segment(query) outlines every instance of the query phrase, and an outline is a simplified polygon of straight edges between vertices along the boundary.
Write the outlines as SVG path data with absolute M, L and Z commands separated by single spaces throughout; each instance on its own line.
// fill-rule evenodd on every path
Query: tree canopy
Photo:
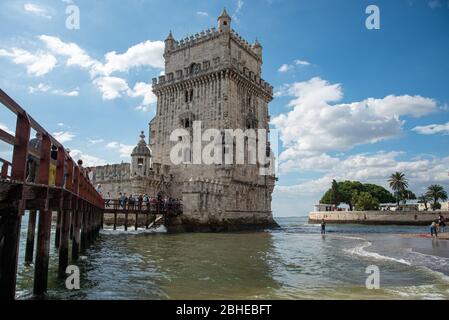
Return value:
M 337 182 L 333 180 L 331 188 L 322 196 L 320 203 L 327 204 L 333 204 L 338 205 L 341 203 L 347 204 L 351 211 L 355 207 L 359 210 L 372 210 L 377 207 L 378 208 L 379 203 L 391 203 L 396 201 L 395 197 L 387 190 L 381 186 L 373 184 L 364 184 L 358 181 L 349 181 Z M 357 208 L 359 207 L 364 207 L 361 209 Z

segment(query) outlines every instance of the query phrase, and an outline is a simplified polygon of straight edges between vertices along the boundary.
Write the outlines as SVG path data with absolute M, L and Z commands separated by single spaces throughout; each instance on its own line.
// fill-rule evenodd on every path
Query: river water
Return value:
M 428 232 L 426 227 L 396 226 L 329 225 L 327 236 L 321 237 L 319 225 L 310 225 L 304 217 L 292 218 L 276 218 L 282 229 L 262 232 L 166 234 L 163 227 L 156 231 L 114 231 L 110 229 L 103 230 L 94 245 L 84 252 L 77 264 L 81 271 L 81 289 L 73 291 L 67 290 L 63 281 L 57 279 L 57 252 L 52 241 L 48 293 L 48 299 L 449 299 L 449 241 L 400 237 L 401 233 Z M 27 216 L 25 215 L 22 228 L 17 287 L 17 298 L 27 299 L 31 298 L 33 265 L 25 266 L 23 262 L 25 245 Z M 365 283 L 368 275 L 365 270 L 373 264 L 379 268 L 380 290 L 367 290 Z

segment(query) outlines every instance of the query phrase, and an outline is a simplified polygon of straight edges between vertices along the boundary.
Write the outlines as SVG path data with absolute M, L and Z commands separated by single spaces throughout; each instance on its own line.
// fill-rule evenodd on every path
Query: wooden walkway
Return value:
M 182 214 L 182 205 L 179 203 L 164 204 L 160 201 L 146 204 L 141 202 L 137 202 L 132 204 L 128 203 L 120 203 L 120 200 L 116 199 L 106 199 L 105 202 L 104 214 L 113 215 L 113 229 L 116 230 L 118 225 L 118 215 L 120 214 L 126 216 L 123 223 L 125 231 L 128 229 L 129 214 L 135 216 L 135 222 L 134 229 L 137 230 L 139 222 L 139 216 L 145 216 L 145 228 L 148 229 L 154 228 L 167 223 L 170 217 Z
M 41 297 L 46 293 L 47 287 L 52 213 L 57 211 L 55 246 L 59 252 L 58 276 L 65 279 L 65 272 L 69 262 L 69 241 L 72 242 L 70 257 L 72 261 L 77 261 L 80 251 L 93 243 L 102 226 L 104 201 L 86 177 L 84 170 L 77 165 L 59 142 L 55 139 L 21 107 L 0 88 L 0 103 L 16 115 L 15 136 L 0 128 L 0 139 L 13 147 L 12 162 L 0 158 L 0 300 L 15 300 L 16 281 L 21 223 L 25 210 L 30 210 L 25 257 L 26 264 L 34 262 L 34 281 L 33 292 L 36 297 Z M 39 165 L 34 182 L 27 181 L 27 174 L 31 157 L 38 160 Z M 30 146 L 30 138 L 31 128 L 41 135 L 40 148 L 35 149 Z M 56 173 L 51 175 L 50 166 L 56 167 Z M 36 239 L 36 252 L 33 253 Z

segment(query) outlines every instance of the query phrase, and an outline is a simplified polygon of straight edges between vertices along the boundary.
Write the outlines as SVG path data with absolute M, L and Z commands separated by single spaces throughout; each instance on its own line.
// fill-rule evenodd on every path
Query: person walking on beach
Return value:
M 321 226 L 321 234 L 324 235 L 325 235 L 326 231 L 326 223 L 324 219 L 322 219 Z
M 438 237 L 437 229 L 437 225 L 435 221 L 432 221 L 432 224 L 430 226 L 430 231 L 432 238 L 434 235 L 435 233 L 435 237 Z
M 445 227 L 446 227 L 444 215 L 443 217 L 441 213 L 440 212 L 438 222 L 441 232 L 445 232 Z

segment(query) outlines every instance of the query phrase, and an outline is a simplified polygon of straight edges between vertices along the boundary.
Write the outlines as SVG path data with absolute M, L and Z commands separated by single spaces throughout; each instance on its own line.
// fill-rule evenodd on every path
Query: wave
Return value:
M 367 258 L 378 260 L 391 261 L 399 263 L 410 266 L 412 264 L 411 263 L 403 259 L 397 259 L 395 258 L 382 255 L 375 252 L 371 252 L 364 249 L 369 247 L 373 244 L 372 243 L 367 241 L 351 249 L 343 249 L 343 251 L 352 255 L 355 255 Z
M 113 230 L 113 228 L 106 228 L 102 230 L 101 229 L 101 234 L 110 235 L 129 234 L 133 235 L 140 234 L 146 234 L 163 233 L 167 233 L 167 228 L 163 225 L 162 225 L 155 229 L 151 229 L 139 228 L 136 231 L 134 228 L 130 228 L 126 231 L 122 229 Z

